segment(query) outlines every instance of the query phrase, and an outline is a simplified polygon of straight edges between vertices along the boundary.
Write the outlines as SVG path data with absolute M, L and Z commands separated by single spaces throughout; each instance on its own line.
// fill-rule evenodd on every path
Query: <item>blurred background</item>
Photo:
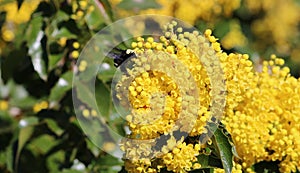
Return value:
M 72 72 L 85 70 L 87 64 L 80 64 L 78 69 L 75 65 L 82 49 L 89 39 L 101 29 L 119 19 L 137 14 L 157 14 L 173 16 L 196 27 L 202 32 L 206 29 L 212 29 L 213 33 L 219 40 L 224 51 L 229 53 L 234 52 L 249 54 L 251 59 L 257 67 L 273 53 L 285 59 L 287 65 L 291 70 L 292 75 L 298 78 L 300 73 L 300 0 L 192 0 L 186 1 L 176 0 L 58 0 L 0 0 L 0 143 L 0 172 L 100 172 L 119 172 L 122 168 L 122 160 L 116 159 L 95 147 L 86 137 L 82 131 L 76 119 L 72 103 Z M 97 100 L 101 113 L 108 124 L 120 134 L 125 134 L 124 120 L 120 119 L 112 119 L 110 115 L 116 113 L 110 101 L 110 85 L 115 69 L 111 60 L 104 61 L 110 67 L 98 73 L 97 77 L 99 96 Z M 95 112 L 84 105 L 78 108 L 84 118 L 91 118 Z M 142 30 L 146 27 L 144 23 L 140 23 L 134 26 Z M 113 144 L 106 144 L 108 148 L 114 148 Z

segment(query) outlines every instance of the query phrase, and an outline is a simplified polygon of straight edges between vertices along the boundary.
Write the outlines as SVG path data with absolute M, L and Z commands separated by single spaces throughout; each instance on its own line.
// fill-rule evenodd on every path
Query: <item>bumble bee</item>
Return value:
M 121 49 L 116 48 L 114 49 L 106 55 L 108 56 L 106 57 L 112 58 L 114 61 L 114 65 L 115 67 L 119 67 L 123 62 L 130 58 L 132 58 L 136 57 L 136 55 L 133 51 L 129 49 L 125 50 L 121 50 Z

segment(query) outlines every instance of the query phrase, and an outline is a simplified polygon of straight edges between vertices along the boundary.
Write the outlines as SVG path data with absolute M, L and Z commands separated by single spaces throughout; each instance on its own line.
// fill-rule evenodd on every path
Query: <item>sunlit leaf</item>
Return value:
M 224 134 L 220 128 L 217 128 L 214 133 L 213 138 L 212 136 L 213 143 L 217 149 L 221 160 L 222 161 L 223 169 L 224 169 L 226 173 L 230 173 L 232 172 L 233 162 L 233 154 L 232 145 L 231 145 L 229 140 Z
M 31 21 L 30 21 L 26 34 L 27 45 L 29 49 L 28 52 L 28 53 L 31 57 L 33 66 L 35 70 L 43 80 L 46 80 L 47 78 L 47 70 L 45 61 L 43 55 L 43 49 L 42 40 L 44 36 L 44 31 L 40 29 L 42 29 L 43 21 L 43 17 L 39 14 L 35 14 Z
M 77 36 L 71 32 L 65 27 L 63 27 L 59 29 L 57 28 L 52 32 L 51 37 L 55 38 L 53 39 L 58 39 L 62 37 L 73 38 L 77 38 Z
M 99 68 L 98 74 L 97 76 L 101 81 L 106 82 L 111 81 L 113 77 L 114 76 L 116 71 L 115 67 L 114 67 L 111 65 L 107 63 L 102 63 Z
M 72 81 L 73 73 L 70 71 L 62 75 L 60 79 L 58 80 L 56 84 L 52 89 L 49 97 L 49 101 L 58 101 L 65 96 L 65 93 L 72 88 Z
M 49 71 L 52 70 L 63 57 L 63 53 L 59 53 L 61 54 L 51 54 L 47 57 L 49 57 L 49 61 L 48 68 Z
M 63 135 L 61 134 L 65 131 L 63 129 L 58 126 L 57 122 L 51 119 L 47 119 L 44 121 L 48 124 L 47 125 L 51 131 L 52 130 L 57 136 Z

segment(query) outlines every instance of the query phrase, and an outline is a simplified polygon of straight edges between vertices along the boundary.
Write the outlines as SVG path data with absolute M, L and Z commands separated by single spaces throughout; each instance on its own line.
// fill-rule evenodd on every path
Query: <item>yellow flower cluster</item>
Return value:
M 93 11 L 94 10 L 94 6 L 92 6 L 88 0 L 75 0 L 71 1 L 72 3 L 72 10 L 74 14 L 71 15 L 71 18 L 75 20 L 79 20 L 83 18 L 84 16 L 85 15 Z
M 242 32 L 240 24 L 237 22 L 233 22 L 230 24 L 230 28 L 228 33 L 222 38 L 221 42 L 222 46 L 226 49 L 230 49 L 236 47 L 242 47 L 246 45 L 248 41 L 244 34 Z
M 238 173 L 244 171 L 251 173 L 253 164 L 263 161 L 280 161 L 280 172 L 296 172 L 300 167 L 300 143 L 298 139 L 300 132 L 300 80 L 291 76 L 288 68 L 283 66 L 285 61 L 272 54 L 271 60 L 263 63 L 260 71 L 255 72 L 247 54 L 229 54 L 222 52 L 220 45 L 212 34 L 211 30 L 207 30 L 203 36 L 196 32 L 182 32 L 182 28 L 175 29 L 176 23 L 168 25 L 164 36 L 160 37 L 159 41 L 155 41 L 152 37 L 145 39 L 139 37 L 132 44 L 132 48 L 138 56 L 143 53 L 155 55 L 158 50 L 169 54 L 186 66 L 194 79 L 199 92 L 200 109 L 192 108 L 197 115 L 193 128 L 189 131 L 188 136 L 198 136 L 206 132 L 204 126 L 213 114 L 211 100 L 213 88 L 211 79 L 208 75 L 210 71 L 205 65 L 205 61 L 200 62 L 193 50 L 201 49 L 207 52 L 214 51 L 216 56 L 208 57 L 220 61 L 226 83 L 227 94 L 226 99 L 226 104 L 222 121 L 233 138 L 239 157 L 235 161 L 233 171 Z M 132 110 L 127 118 L 131 132 L 130 139 L 154 139 L 161 135 L 170 135 L 170 137 L 162 148 L 160 153 L 153 162 L 148 159 L 138 159 L 140 154 L 151 151 L 151 145 L 146 144 L 141 146 L 133 145 L 128 142 L 123 147 L 127 157 L 132 158 L 125 161 L 125 166 L 128 172 L 160 172 L 161 168 L 176 172 L 183 172 L 195 169 L 201 168 L 201 163 L 197 163 L 197 156 L 202 146 L 197 142 L 186 141 L 174 137 L 170 130 L 175 125 L 175 121 L 180 118 L 180 113 L 185 109 L 183 99 L 184 95 L 180 92 L 180 85 L 186 84 L 174 82 L 173 76 L 152 70 L 150 66 L 143 66 L 144 71 L 134 78 L 127 89 Z M 159 99 L 151 98 L 153 93 L 165 93 L 165 99 Z M 148 61 L 147 56 L 133 60 L 137 64 Z M 156 107 L 160 108 L 164 111 L 151 113 Z M 169 61 L 167 68 L 171 69 L 173 61 Z M 186 76 L 176 73 L 182 78 Z M 220 168 L 215 172 L 223 172 Z M 127 74 L 133 74 L 129 69 Z M 138 149 L 134 147 L 143 147 Z M 151 101 L 155 102 L 154 106 Z
M 300 155 L 300 147 L 298 138 L 300 130 L 299 122 L 300 120 L 299 114 L 300 108 L 300 80 L 290 76 L 288 67 L 282 67 L 284 60 L 272 55 L 270 61 L 264 62 L 261 72 L 256 72 L 251 76 L 244 77 L 248 82 L 247 88 L 244 89 L 241 101 L 237 107 L 235 107 L 231 113 L 227 112 L 223 121 L 227 126 L 228 130 L 232 135 L 237 148 L 238 153 L 244 162 L 243 165 L 245 168 L 249 167 L 253 164 L 262 161 L 280 161 L 280 168 L 281 172 L 296 172 L 296 168 L 300 167 L 299 157 Z
M 20 9 L 18 9 L 17 1 L 13 1 L 8 3 L 6 3 L 5 2 L 5 0 L 1 0 L 0 3 L 5 3 L 4 5 L 1 5 L 0 8 L 1 12 L 2 10 L 7 12 L 6 20 L 13 23 L 18 24 L 26 22 L 30 19 L 31 15 L 31 14 L 36 8 L 41 1 L 42 0 L 25 0 L 22 5 Z
M 36 103 L 33 107 L 33 112 L 36 113 L 40 112 L 41 110 L 46 109 L 50 106 L 49 105 L 47 101 L 42 101 L 38 103 Z
M 85 118 L 88 118 L 92 116 L 92 117 L 96 117 L 97 115 L 97 114 L 96 110 L 92 109 L 92 110 L 87 109 L 83 109 L 82 114 Z
M 185 1 L 177 0 L 170 1 L 168 0 L 157 0 L 157 3 L 161 5 L 161 8 L 157 9 L 150 9 L 138 11 L 132 11 L 131 13 L 127 11 L 118 9 L 119 15 L 124 16 L 134 15 L 139 14 L 157 14 L 164 15 L 173 16 L 180 19 L 192 24 L 198 19 L 204 20 L 210 22 L 221 16 L 227 16 L 225 17 L 231 16 L 232 12 L 237 9 L 240 5 L 240 0 L 200 0 L 202 1 L 196 0 Z M 120 0 L 109 0 L 114 8 L 119 2 L 120 4 Z
M 176 23 L 175 21 L 167 26 L 169 28 L 165 35 L 160 37 L 160 41 L 156 42 L 152 37 L 145 39 L 139 37 L 136 42 L 132 42 L 132 47 L 137 55 L 141 57 L 133 60 L 136 65 L 143 67 L 142 74 L 135 76 L 127 89 L 124 80 L 128 79 L 125 76 L 119 86 L 118 90 L 125 90 L 125 94 L 119 94 L 118 96 L 122 104 L 122 99 L 129 91 L 129 100 L 133 108 L 130 115 L 126 116 L 131 132 L 131 138 L 136 139 L 153 139 L 158 137 L 163 134 L 169 134 L 170 138 L 161 149 L 162 155 L 157 156 L 163 161 L 157 165 L 152 165 L 148 159 L 142 160 L 138 160 L 139 156 L 134 156 L 141 153 L 149 151 L 149 145 L 143 145 L 145 149 L 132 149 L 138 145 L 129 144 L 125 142 L 124 149 L 127 152 L 126 157 L 134 159 L 126 161 L 126 169 L 130 172 L 151 172 L 166 168 L 175 172 L 181 172 L 201 168 L 200 164 L 196 163 L 200 148 L 199 142 L 195 143 L 185 143 L 182 138 L 175 138 L 174 131 L 170 132 L 174 127 L 179 126 L 177 122 L 179 118 L 187 126 L 183 125 L 175 129 L 184 132 L 190 132 L 190 136 L 196 136 L 206 132 L 205 125 L 211 115 L 208 110 L 211 99 L 209 95 L 210 87 L 210 79 L 207 74 L 206 70 L 192 50 L 187 47 L 196 47 L 200 41 L 203 49 L 213 54 L 215 50 L 220 51 L 220 45 L 212 35 L 206 38 L 197 32 L 189 33 L 188 32 L 182 33 L 182 28 L 175 29 Z M 186 98 L 182 95 L 191 92 L 196 89 L 188 90 L 189 87 L 193 88 L 197 87 L 199 90 L 195 97 L 199 98 L 199 102 L 194 102 L 194 98 L 190 96 Z M 158 70 L 151 69 L 162 65 L 161 70 L 167 66 L 172 66 L 164 73 Z M 185 80 L 192 77 L 195 83 L 190 84 Z M 168 53 L 169 59 L 163 54 L 154 51 L 160 51 Z M 187 67 L 188 73 L 177 73 L 183 71 L 183 67 Z M 128 74 L 135 74 L 129 69 L 127 69 Z M 183 64 L 175 65 L 178 60 Z M 210 45 L 208 39 L 214 42 Z M 154 61 L 156 57 L 159 57 L 158 61 Z M 176 70 L 172 74 L 172 67 Z M 191 115 L 196 115 L 195 120 Z M 173 80 L 178 78 L 177 83 Z M 140 54 L 146 53 L 144 57 Z M 152 60 L 148 64 L 147 60 Z M 185 92 L 180 91 L 184 88 Z M 174 34 L 175 30 L 178 35 Z M 188 127 L 192 124 L 192 128 Z M 126 105 L 126 100 L 123 104 Z M 180 84 L 183 86 L 176 86 Z
M 181 143 L 172 150 L 172 152 L 168 153 L 162 157 L 163 162 L 166 166 L 168 171 L 178 172 L 182 172 L 189 171 L 193 169 L 197 169 L 201 168 L 201 164 L 197 163 L 192 163 L 197 161 L 197 158 L 195 156 L 199 155 L 200 146 L 199 144 L 193 145 L 191 144 Z
M 2 35 L 1 36 L 4 41 L 9 42 L 13 41 L 15 37 L 14 33 L 18 24 L 27 22 L 30 18 L 32 13 L 36 8 L 40 2 L 40 0 L 25 0 L 19 10 L 18 8 L 17 1 L 14 1 L 7 3 L 3 1 L 0 1 L 0 4 L 3 3 L 5 4 L 0 6 L 0 11 L 4 11 L 7 13 L 6 16 L 6 22 L 2 28 L 1 31 Z
M 127 11 L 117 8 L 116 5 L 122 1 L 118 0 L 110 0 L 112 7 L 117 9 L 118 15 L 122 17 L 133 15 L 142 14 L 156 14 L 163 15 L 172 16 L 191 24 L 195 24 L 197 20 L 198 21 L 205 21 L 210 27 L 214 27 L 214 25 L 218 20 L 220 18 L 227 18 L 231 16 L 234 10 L 238 9 L 241 4 L 241 0 L 195 0 L 185 1 L 177 0 L 173 1 L 163 0 L 157 0 L 157 3 L 162 6 L 157 9 L 137 10 Z M 224 48 L 229 49 L 239 46 L 243 46 L 247 44 L 247 40 L 243 33 L 242 34 L 241 28 L 238 23 L 232 22 L 230 27 L 230 31 L 226 34 L 224 40 L 222 38 L 222 44 Z M 134 25 L 142 31 L 145 27 L 143 22 L 139 22 L 133 21 L 132 23 L 128 23 L 128 27 Z
M 125 167 L 128 172 L 136 173 L 137 172 L 149 172 L 154 173 L 159 172 L 164 168 L 165 168 L 169 171 L 176 172 L 186 172 L 192 170 L 201 168 L 201 164 L 197 162 L 197 156 L 199 155 L 199 151 L 201 147 L 200 144 L 186 144 L 185 142 L 179 141 L 176 145 L 176 141 L 173 136 L 169 142 L 168 140 L 168 146 L 170 146 L 172 142 L 173 143 L 172 150 L 158 157 L 160 158 L 160 159 L 153 162 L 149 159 L 129 160 L 125 160 Z
M 145 72 L 134 80 L 129 88 L 130 96 L 131 103 L 134 109 L 133 115 L 140 115 L 136 116 L 129 115 L 125 118 L 130 122 L 130 127 L 134 135 L 140 135 L 142 139 L 149 139 L 157 137 L 161 133 L 166 132 L 172 128 L 175 124 L 174 120 L 178 119 L 178 114 L 181 108 L 181 102 L 182 98 L 180 97 L 177 85 L 173 82 L 171 78 L 162 73 L 153 71 L 154 72 Z M 157 98 L 158 99 L 153 98 L 155 101 L 156 110 L 159 109 L 164 109 L 164 113 L 162 117 L 156 112 L 151 111 L 150 100 L 150 96 L 154 93 L 159 93 L 157 92 L 169 93 L 165 99 L 165 103 L 161 102 L 164 100 Z M 150 112 L 147 114 L 142 114 L 146 112 Z M 163 104 L 166 106 L 163 108 Z
M 296 49 L 298 48 L 293 46 L 294 42 L 290 40 L 298 41 L 294 39 L 296 35 L 299 35 L 298 26 L 300 20 L 300 16 L 299 9 L 300 11 L 300 6 L 298 2 L 293 0 L 274 0 L 276 1 L 266 0 L 262 1 L 258 0 L 246 0 L 245 3 L 250 12 L 255 13 L 262 11 L 266 14 L 263 17 L 256 19 L 252 25 L 252 30 L 256 36 L 259 40 L 259 42 L 256 42 L 256 47 L 262 49 L 260 50 L 265 50 L 266 47 L 271 45 L 272 46 L 274 45 L 277 51 L 282 54 L 290 54 L 292 51 L 292 49 Z

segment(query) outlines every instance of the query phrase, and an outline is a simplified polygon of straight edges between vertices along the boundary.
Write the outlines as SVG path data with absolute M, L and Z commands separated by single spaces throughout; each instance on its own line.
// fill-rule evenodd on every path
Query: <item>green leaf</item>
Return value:
M 73 39 L 77 38 L 77 36 L 71 32 L 65 27 L 63 27 L 60 29 L 57 28 L 52 32 L 51 37 L 55 39 L 58 39 L 62 37 L 73 38 Z
M 84 18 L 86 23 L 91 31 L 92 30 L 100 29 L 100 28 L 102 25 L 111 23 L 111 20 L 108 14 L 104 8 L 103 4 L 99 1 L 92 1 L 94 7 L 96 7 L 96 9 L 91 12 L 86 14 Z
M 49 40 L 49 44 L 50 43 L 54 41 L 58 41 L 56 40 L 62 38 L 56 36 L 62 35 L 62 33 L 66 32 L 68 36 L 69 35 L 72 34 L 64 29 L 60 31 L 61 30 L 57 27 L 61 24 L 59 23 L 66 21 L 70 19 L 70 16 L 63 11 L 59 10 L 52 19 L 50 24 L 46 26 L 45 33 L 46 34 Z M 71 35 L 72 37 L 75 35 Z M 53 38 L 53 36 L 55 37 L 57 38 Z
M 63 74 L 56 84 L 52 89 L 49 97 L 49 101 L 58 101 L 66 95 L 64 94 L 72 88 L 72 79 L 73 75 L 72 71 L 69 71 L 64 74 Z
M 62 164 L 64 160 L 65 155 L 65 151 L 61 150 L 58 151 L 50 155 L 47 159 L 47 167 L 51 170 L 48 172 L 55 173 L 60 172 L 58 165 Z
M 112 105 L 111 104 L 111 99 L 109 87 L 108 89 L 103 82 L 97 80 L 95 87 L 95 95 L 97 102 L 99 110 L 102 116 L 107 118 L 109 117 L 110 109 Z
M 53 25 L 58 26 L 56 25 L 63 21 L 67 21 L 70 17 L 68 14 L 61 10 L 59 10 L 55 15 L 54 19 L 51 23 L 51 25 Z
M 213 32 L 215 36 L 221 39 L 222 38 L 230 31 L 230 24 L 231 22 L 227 20 L 221 20 L 221 21 L 217 23 Z
M 106 63 L 102 63 L 100 66 L 97 77 L 99 79 L 105 83 L 109 81 L 111 81 L 115 74 L 116 70 L 116 68 L 115 68 L 110 64 Z
M 61 134 L 65 131 L 59 127 L 56 121 L 55 121 L 51 119 L 47 119 L 45 120 L 48 127 L 48 128 L 58 136 L 63 135 Z
M 106 155 L 104 156 L 100 158 L 99 157 L 98 163 L 102 165 L 103 166 L 107 166 L 111 167 L 109 166 L 119 165 L 123 162 L 117 158 L 112 156 L 113 155 Z
M 27 97 L 18 99 L 11 99 L 10 102 L 11 105 L 14 105 L 20 108 L 25 109 L 32 108 L 35 103 L 37 103 L 37 100 L 34 98 L 30 96 Z
M 37 14 L 33 16 L 31 21 L 30 22 L 25 36 L 27 41 L 27 45 L 29 49 L 28 52 L 28 53 L 31 57 L 33 66 L 35 71 L 38 73 L 41 78 L 41 79 L 46 80 L 47 78 L 47 71 L 46 64 L 43 58 L 43 46 L 41 42 L 44 36 L 44 32 L 42 29 L 43 21 L 43 17 L 39 14 Z
M 45 134 L 43 135 L 42 135 L 32 139 L 26 148 L 29 149 L 34 153 L 36 152 L 38 154 L 44 154 L 57 144 L 60 141 L 56 141 L 54 137 L 53 137 L 49 135 Z
M 230 173 L 232 172 L 233 162 L 233 153 L 232 146 L 228 137 L 223 133 L 222 129 L 218 128 L 215 131 L 213 136 L 212 137 L 213 143 L 217 149 L 218 151 L 218 153 L 222 162 L 223 168 L 224 169 L 226 173 Z M 212 125 L 215 126 L 217 125 Z
M 2 111 L 0 110 L 0 146 L 0 153 L 6 150 L 8 146 L 9 148 L 10 146 L 12 141 L 14 136 L 13 136 L 16 132 L 15 133 L 17 126 L 16 120 L 15 122 L 13 118 L 7 111 Z M 1 160 L 0 162 L 1 164 Z M 4 163 L 3 161 L 2 163 Z
M 29 117 L 27 117 L 20 120 L 19 122 L 19 126 L 21 129 L 29 126 L 33 126 L 38 124 L 38 118 L 33 116 Z
M 202 155 L 197 156 L 198 161 L 201 165 L 201 169 L 204 168 L 222 168 L 222 163 L 220 159 L 212 156 L 210 155 L 200 154 Z
M 134 0 L 124 0 L 120 2 L 117 6 L 117 7 L 127 10 L 131 10 L 138 9 L 143 10 L 151 8 L 158 9 L 156 8 L 161 8 L 161 5 L 159 4 L 154 0 L 142 0 L 138 1 Z
M 16 162 L 15 166 L 16 165 L 18 165 L 20 154 L 27 141 L 29 140 L 33 132 L 34 128 L 33 126 L 27 126 L 25 127 L 20 129 L 20 131 L 18 141 L 18 146 L 17 151 L 15 163 Z
M 94 93 L 91 92 L 91 88 L 90 88 L 89 84 L 81 82 L 81 81 L 76 80 L 74 87 L 76 87 L 76 91 L 78 99 L 82 102 L 84 103 L 92 109 L 95 109 L 96 111 L 97 105 Z
M 62 53 L 58 54 L 50 54 L 48 55 L 49 59 L 48 70 L 51 71 L 63 57 L 64 54 Z
M 6 161 L 7 169 L 12 172 L 13 172 L 13 161 L 14 163 L 13 158 L 13 151 L 14 153 L 13 148 L 12 146 L 10 147 L 8 147 L 5 154 L 6 156 Z

